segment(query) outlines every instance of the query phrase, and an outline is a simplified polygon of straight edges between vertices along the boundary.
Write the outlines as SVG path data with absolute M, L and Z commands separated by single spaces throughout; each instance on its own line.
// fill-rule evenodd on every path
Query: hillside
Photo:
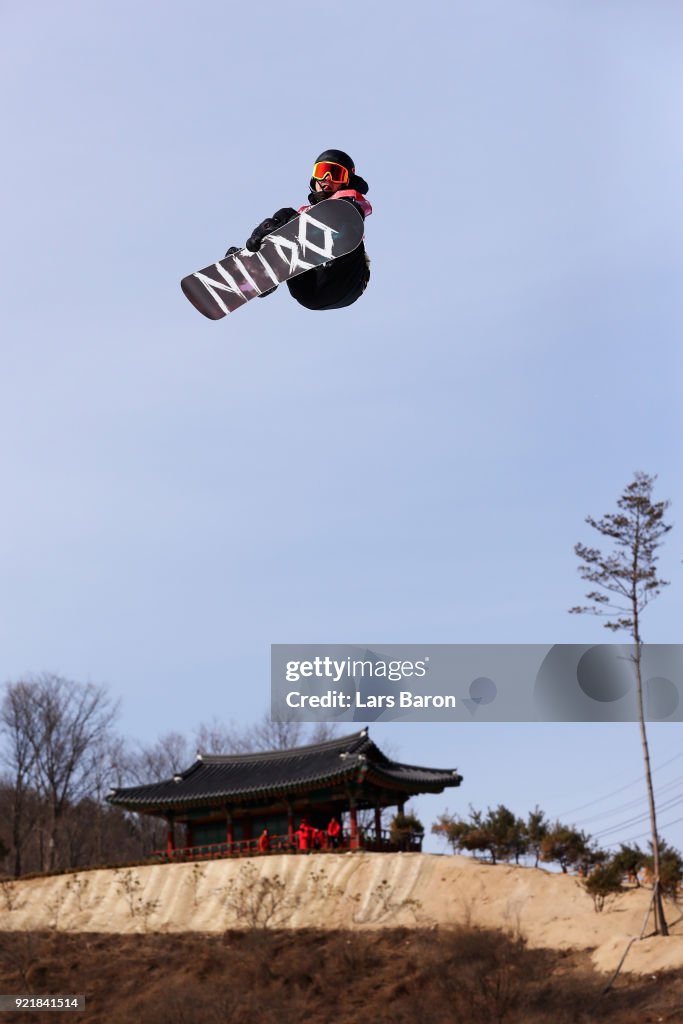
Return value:
M 363 929 L 468 925 L 496 929 L 523 936 L 530 948 L 591 951 L 595 968 L 607 972 L 615 969 L 630 939 L 640 933 L 650 897 L 648 890 L 627 890 L 598 914 L 576 878 L 511 865 L 482 865 L 464 857 L 421 854 L 352 854 L 317 856 L 276 856 L 254 859 L 144 866 L 117 871 L 110 869 L 19 881 L 7 888 L 1 923 L 5 931 L 60 931 L 98 933 L 181 932 L 221 933 L 227 929 L 263 925 L 274 928 Z M 683 967 L 683 923 L 677 909 L 666 905 L 673 932 L 667 939 L 653 938 L 633 943 L 623 970 L 642 974 Z

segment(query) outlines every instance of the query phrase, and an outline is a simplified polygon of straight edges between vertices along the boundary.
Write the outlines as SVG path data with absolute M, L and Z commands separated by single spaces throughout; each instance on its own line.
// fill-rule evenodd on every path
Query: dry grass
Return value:
M 679 972 L 654 978 L 620 977 L 613 991 L 602 996 L 606 978 L 593 972 L 587 953 L 564 953 L 526 948 L 523 942 L 492 932 L 465 928 L 457 930 L 386 929 L 380 932 L 230 931 L 221 936 L 200 934 L 99 935 L 54 933 L 0 933 L 0 992 L 32 992 L 36 995 L 86 993 L 87 1011 L 77 1016 L 80 1024 L 229 1024 L 252 1019 L 264 1024 L 341 1024 L 367 1020 L 383 1024 L 463 1024 L 593 1024 L 596 1020 L 626 1024 L 679 1021 L 683 995 L 683 978 Z M 26 1014 L 3 1013 L 3 1024 L 27 1020 Z M 53 1022 L 53 1014 L 30 1013 L 31 1022 Z

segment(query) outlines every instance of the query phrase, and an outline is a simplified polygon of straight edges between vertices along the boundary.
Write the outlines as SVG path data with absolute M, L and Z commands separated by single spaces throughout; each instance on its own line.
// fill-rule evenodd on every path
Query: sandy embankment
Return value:
M 576 878 L 508 865 L 482 865 L 464 857 L 421 854 L 370 854 L 356 853 L 307 857 L 279 856 L 252 859 L 144 866 L 120 871 L 102 870 L 18 882 L 10 899 L 12 909 L 2 906 L 0 927 L 7 930 L 58 930 L 98 932 L 182 931 L 215 932 L 238 926 L 235 907 L 241 904 L 247 913 L 263 879 L 276 880 L 274 924 L 287 927 L 364 928 L 469 924 L 496 928 L 523 935 L 531 946 L 559 949 L 594 949 L 593 960 L 599 971 L 614 971 L 630 939 L 640 934 L 650 898 L 648 890 L 628 890 L 598 914 Z M 672 936 L 634 942 L 622 970 L 640 973 L 683 967 L 683 922 L 674 923 L 681 915 L 669 906 L 667 915 L 672 923 Z

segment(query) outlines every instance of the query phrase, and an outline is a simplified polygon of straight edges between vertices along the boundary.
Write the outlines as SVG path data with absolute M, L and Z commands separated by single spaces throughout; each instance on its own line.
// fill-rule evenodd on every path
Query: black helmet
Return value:
M 348 188 L 366 194 L 369 189 L 368 185 L 362 178 L 355 174 L 355 167 L 354 162 L 350 156 L 345 152 L 337 149 L 327 149 L 320 154 L 316 159 L 314 163 L 327 162 L 339 164 L 347 170 L 349 174 Z M 310 189 L 314 193 L 316 180 L 312 177 L 310 180 Z

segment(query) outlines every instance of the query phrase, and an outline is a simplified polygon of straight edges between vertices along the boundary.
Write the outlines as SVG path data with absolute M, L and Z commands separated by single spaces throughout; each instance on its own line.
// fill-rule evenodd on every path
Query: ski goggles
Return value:
M 346 167 L 337 163 L 325 161 L 321 161 L 314 164 L 312 175 L 313 179 L 322 181 L 329 176 L 330 180 L 334 183 L 341 184 L 347 184 L 349 180 L 349 172 Z

